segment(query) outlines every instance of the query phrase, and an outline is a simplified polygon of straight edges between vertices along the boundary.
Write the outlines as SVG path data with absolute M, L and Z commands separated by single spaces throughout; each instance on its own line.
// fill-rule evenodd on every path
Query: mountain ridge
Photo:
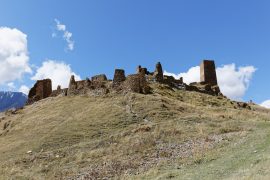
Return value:
M 1 112 L 5 111 L 9 109 L 16 108 L 14 109 L 20 108 L 24 106 L 27 100 L 27 95 L 23 94 L 25 93 L 20 92 L 4 91 L 0 91 L 0 112 Z

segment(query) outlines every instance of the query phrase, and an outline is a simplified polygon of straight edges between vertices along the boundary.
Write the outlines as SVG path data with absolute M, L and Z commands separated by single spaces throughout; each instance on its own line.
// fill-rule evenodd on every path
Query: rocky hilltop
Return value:
M 113 80 L 108 80 L 105 75 L 99 75 L 80 82 L 71 77 L 68 89 L 63 89 L 51 90 L 51 80 L 39 80 L 30 91 L 28 105 L 21 109 L 0 114 L 0 179 L 162 179 L 268 179 L 270 175 L 269 169 L 270 163 L 269 157 L 270 151 L 270 111 L 251 103 L 244 103 L 232 101 L 224 96 L 218 90 L 213 61 L 204 61 L 201 66 L 202 76 L 202 82 L 186 85 L 183 80 L 163 75 L 161 64 L 157 63 L 155 72 L 150 72 L 145 68 L 139 66 L 136 74 L 126 76 L 123 70 L 117 69 Z
M 218 86 L 214 61 L 208 60 L 204 60 L 201 64 L 201 82 L 195 82 L 188 85 L 183 82 L 183 78 L 176 79 L 172 76 L 167 76 L 163 74 L 162 66 L 160 62 L 157 63 L 154 72 L 149 72 L 147 68 L 141 67 L 140 65 L 137 67 L 136 74 L 132 74 L 127 76 L 126 77 L 124 69 L 115 69 L 113 80 L 108 80 L 105 74 L 97 75 L 82 81 L 76 81 L 74 77 L 75 76 L 71 76 L 68 88 L 62 90 L 60 84 L 57 88 L 57 90 L 52 91 L 52 83 L 50 79 L 39 80 L 30 91 L 28 97 L 28 103 L 26 104 L 31 104 L 35 102 L 48 97 L 63 96 L 86 95 L 104 95 L 110 93 L 116 93 L 121 94 L 129 92 L 133 92 L 137 93 L 148 94 L 153 93 L 154 89 L 151 89 L 150 84 L 157 83 L 167 85 L 173 88 L 182 89 L 188 91 L 195 91 L 208 94 L 215 96 L 223 96 Z

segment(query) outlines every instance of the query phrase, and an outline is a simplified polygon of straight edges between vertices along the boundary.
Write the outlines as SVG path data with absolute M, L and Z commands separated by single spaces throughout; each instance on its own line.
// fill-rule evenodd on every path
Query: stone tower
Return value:
M 118 85 L 122 82 L 126 80 L 125 73 L 126 72 L 122 69 L 115 69 L 115 71 L 113 81 L 113 85 Z
M 157 82 L 162 82 L 163 80 L 163 73 L 162 66 L 160 62 L 159 61 L 156 65 L 156 70 L 155 68 L 154 76 Z
M 69 86 L 67 92 L 67 94 L 68 96 L 74 94 L 77 87 L 76 80 L 75 82 L 75 77 L 73 74 L 70 79 Z
M 31 88 L 28 95 L 28 100 L 27 104 L 31 104 L 36 101 L 38 101 L 42 99 L 46 98 L 50 96 L 52 92 L 52 83 L 50 79 L 45 79 L 43 80 L 39 80 L 35 83 L 34 87 Z
M 211 86 L 217 85 L 217 78 L 216 73 L 215 62 L 212 60 L 203 60 L 200 66 L 200 81 L 208 84 L 213 85 Z

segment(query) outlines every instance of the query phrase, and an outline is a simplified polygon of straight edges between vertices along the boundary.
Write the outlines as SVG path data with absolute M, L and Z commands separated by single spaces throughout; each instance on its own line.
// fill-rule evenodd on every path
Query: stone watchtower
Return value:
M 126 80 L 125 73 L 126 72 L 122 69 L 115 69 L 115 71 L 113 81 L 113 85 L 116 86 L 117 86 L 121 83 Z
M 50 96 L 52 92 L 52 83 L 50 79 L 45 79 L 43 80 L 39 80 L 35 83 L 34 87 L 31 88 L 28 95 L 28 99 L 27 104 L 31 104 L 36 101 L 38 101 L 42 99 L 46 98 Z
M 216 73 L 215 62 L 212 60 L 203 60 L 200 66 L 200 81 L 204 83 L 206 83 L 212 85 L 212 86 L 217 85 L 217 78 Z
M 163 73 L 162 66 L 160 62 L 159 61 L 156 65 L 156 70 L 155 68 L 154 76 L 157 82 L 162 82 L 163 80 Z

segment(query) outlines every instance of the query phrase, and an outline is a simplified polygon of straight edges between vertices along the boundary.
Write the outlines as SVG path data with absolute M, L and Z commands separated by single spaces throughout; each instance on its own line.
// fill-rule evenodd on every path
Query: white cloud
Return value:
M 223 94 L 227 96 L 232 99 L 239 100 L 241 100 L 249 86 L 251 80 L 253 75 L 256 70 L 256 68 L 252 66 L 248 66 L 236 68 L 235 64 L 230 64 L 226 65 L 222 65 L 224 66 L 216 68 L 217 73 L 218 83 Z M 192 82 L 199 82 L 200 80 L 200 66 L 190 68 L 186 73 L 173 74 L 173 73 L 164 72 L 165 75 L 171 75 L 177 78 L 183 77 L 184 82 L 188 84 Z
M 23 85 L 19 88 L 19 92 L 21 92 L 25 94 L 26 95 L 28 95 L 30 89 L 28 89 L 30 88 L 25 85 Z
M 58 19 L 55 19 L 56 25 L 56 30 L 64 33 L 63 34 L 62 36 L 63 38 L 67 43 L 67 49 L 71 51 L 74 49 L 74 43 L 75 43 L 72 39 L 72 33 L 67 30 L 66 25 L 62 24 L 61 23 Z M 58 35 L 55 33 L 56 32 L 52 33 L 52 37 L 56 37 Z
M 10 90 L 14 90 L 15 88 L 15 86 L 13 82 L 8 83 L 7 85 L 9 89 Z
M 267 100 L 265 101 L 260 104 L 262 107 L 269 108 L 270 110 L 270 100 Z
M 256 68 L 252 66 L 248 66 L 236 68 L 235 64 L 232 64 L 228 65 L 224 65 L 223 67 L 217 68 L 217 71 L 218 81 L 221 91 L 227 96 L 233 99 L 239 100 L 244 96 L 246 91 L 248 88 L 253 75 L 256 70 Z
M 68 86 L 71 75 L 74 75 L 76 80 L 81 80 L 80 76 L 71 71 L 70 65 L 65 64 L 64 62 L 60 62 L 52 60 L 48 60 L 43 62 L 42 66 L 38 68 L 36 74 L 30 79 L 35 80 L 37 80 L 49 78 L 52 80 L 52 85 L 53 89 L 56 89 L 58 85 L 61 85 L 62 88 L 67 88 Z
M 180 79 L 178 78 L 183 77 L 184 82 L 188 84 L 194 82 L 199 82 L 200 80 L 200 67 L 198 66 L 196 66 L 191 68 L 187 71 L 188 72 L 176 74 L 167 72 L 168 71 L 164 71 L 164 75 L 172 76 L 176 78 L 176 79 Z
M 0 69 L 1 67 L 0 74 L 0 85 L 9 82 L 22 78 L 24 74 L 29 73 L 33 73 L 29 64 L 29 60 L 27 44 L 27 35 L 17 29 L 13 29 L 6 27 L 0 27 Z

